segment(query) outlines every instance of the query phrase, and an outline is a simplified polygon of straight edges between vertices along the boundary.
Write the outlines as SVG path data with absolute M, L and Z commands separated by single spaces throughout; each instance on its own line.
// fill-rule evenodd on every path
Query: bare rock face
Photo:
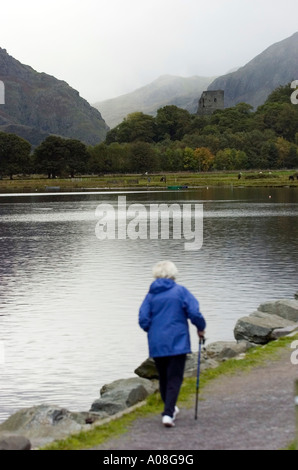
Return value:
M 90 145 L 98 144 L 105 139 L 108 128 L 99 111 L 93 107 L 65 82 L 44 73 L 38 73 L 30 67 L 22 64 L 7 53 L 5 49 L 0 49 L 0 80 L 5 84 L 5 104 L 0 106 L 0 131 L 14 133 L 27 140 L 34 146 L 38 145 L 48 136 L 52 134 L 59 135 L 63 137 L 76 139 Z
M 250 104 L 255 108 L 264 103 L 271 92 L 281 85 L 285 85 L 298 76 L 298 70 L 297 61 L 293 60 L 293 57 L 297 57 L 298 47 L 298 33 L 292 34 L 292 36 L 272 45 L 245 65 L 236 71 L 217 78 L 209 85 L 208 90 L 217 90 L 221 89 L 225 91 L 225 106 L 230 107 L 234 106 L 238 103 L 244 102 Z

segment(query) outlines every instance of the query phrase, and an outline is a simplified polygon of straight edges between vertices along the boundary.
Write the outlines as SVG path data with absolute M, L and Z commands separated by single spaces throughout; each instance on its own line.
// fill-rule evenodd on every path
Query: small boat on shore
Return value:
M 171 190 L 175 190 L 188 189 L 188 186 L 186 185 L 180 185 L 178 186 L 168 186 L 167 190 L 168 189 Z

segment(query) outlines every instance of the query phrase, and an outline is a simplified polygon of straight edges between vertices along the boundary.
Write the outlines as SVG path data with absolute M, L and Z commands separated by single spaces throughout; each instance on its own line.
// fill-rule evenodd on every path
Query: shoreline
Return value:
M 153 360 L 148 357 L 134 372 L 135 376 L 128 379 L 120 379 L 104 386 L 100 391 L 100 398 L 94 401 L 89 411 L 73 412 L 55 405 L 41 405 L 30 408 L 24 408 L 9 417 L 4 423 L 0 424 L 0 442 L 13 436 L 17 436 L 31 441 L 34 449 L 47 447 L 55 449 L 55 445 L 69 445 L 69 439 L 79 439 L 79 435 L 85 434 L 82 438 L 86 447 L 86 434 L 94 432 L 99 433 L 100 438 L 104 439 L 100 432 L 108 426 L 117 426 L 117 422 L 126 416 L 132 421 L 136 413 L 142 416 L 147 413 L 156 412 L 161 403 L 158 393 L 158 384 L 156 372 L 152 366 Z M 254 367 L 264 360 L 264 353 L 268 360 L 274 360 L 274 354 L 279 347 L 289 346 L 290 342 L 296 343 L 298 328 L 298 292 L 293 299 L 285 299 L 270 301 L 260 305 L 256 311 L 245 317 L 240 318 L 235 325 L 234 332 L 235 341 L 226 342 L 220 341 L 208 344 L 201 359 L 202 380 L 202 385 L 222 374 L 232 373 L 234 369 Z M 197 372 L 198 351 L 188 356 L 184 376 L 185 388 L 178 400 L 186 407 L 191 395 L 190 384 L 193 391 L 193 385 Z M 297 352 L 294 351 L 289 359 L 295 364 Z
M 298 174 L 296 170 L 281 170 L 277 171 L 249 171 L 241 172 L 241 178 L 237 172 L 183 173 L 167 173 L 165 182 L 160 180 L 164 177 L 163 173 L 157 173 L 148 175 L 132 174 L 110 174 L 95 176 L 79 176 L 72 178 L 58 178 L 52 180 L 42 176 L 38 177 L 17 177 L 13 180 L 7 179 L 0 180 L 0 194 L 30 193 L 31 194 L 39 193 L 46 194 L 51 193 L 58 194 L 78 192 L 103 191 L 135 191 L 139 190 L 146 191 L 183 191 L 210 188 L 228 187 L 239 188 L 255 187 L 260 188 L 298 188 Z M 294 175 L 294 180 L 289 178 Z
M 123 187 L 109 187 L 87 188 L 89 187 L 71 189 L 65 188 L 66 190 L 52 191 L 36 192 L 25 191 L 21 192 L 16 191 L 10 192 L 0 192 L 0 197 L 27 196 L 48 196 L 71 195 L 105 194 L 112 193 L 110 194 L 119 193 L 137 193 L 158 192 L 163 193 L 167 192 L 171 193 L 176 192 L 186 192 L 195 190 L 227 188 L 240 189 L 252 188 L 259 189 L 297 189 L 298 185 L 270 185 L 236 186 L 232 185 L 211 185 L 207 186 L 203 185 L 199 186 L 189 186 L 188 188 L 180 189 L 175 189 L 163 188 L 156 186 L 147 187 L 143 186 L 135 187 L 131 186 Z

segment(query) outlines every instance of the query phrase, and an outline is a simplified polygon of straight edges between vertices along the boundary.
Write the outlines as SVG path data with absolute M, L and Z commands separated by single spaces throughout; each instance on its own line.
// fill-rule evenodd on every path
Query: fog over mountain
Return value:
M 99 109 L 111 129 L 121 122 L 129 114 L 136 111 L 140 111 L 154 116 L 158 109 L 167 105 L 175 105 L 187 110 L 191 113 L 196 113 L 198 108 L 198 101 L 203 91 L 224 89 L 225 95 L 225 107 L 230 107 L 240 102 L 246 102 L 255 108 L 264 103 L 270 93 L 280 85 L 284 85 L 298 78 L 298 32 L 290 37 L 269 47 L 244 66 L 217 78 L 196 76 L 185 78 L 176 76 L 166 75 L 160 77 L 151 83 L 128 94 L 115 98 L 95 103 L 94 106 Z
M 269 94 L 280 85 L 284 85 L 294 80 L 298 80 L 298 31 L 290 37 L 280 42 L 274 44 L 257 56 L 243 67 L 232 73 L 217 78 L 209 85 L 208 90 L 224 89 L 225 93 L 225 107 L 230 107 L 240 102 L 245 102 L 250 104 L 255 108 L 264 103 Z
M 187 110 L 192 113 L 196 112 L 200 95 L 214 79 L 214 77 L 201 77 L 195 76 L 187 78 L 169 75 L 165 75 L 160 77 L 151 83 L 130 93 L 111 99 L 95 103 L 94 105 L 101 113 L 108 125 L 112 128 L 121 122 L 129 114 L 136 111 L 140 111 L 146 114 L 155 115 L 158 109 L 167 105 L 175 105 Z
M 38 145 L 47 135 L 54 134 L 79 139 L 87 144 L 94 145 L 104 140 L 108 129 L 117 126 L 128 114 L 138 111 L 155 116 L 158 109 L 168 105 L 175 105 L 193 113 L 197 112 L 199 99 L 203 91 L 223 89 L 225 93 L 225 107 L 230 107 L 240 102 L 250 103 L 254 108 L 264 103 L 269 94 L 279 86 L 298 79 L 298 31 L 290 37 L 272 45 L 258 55 L 243 67 L 219 77 L 207 77 L 201 76 L 183 77 L 171 75 L 163 75 L 147 85 L 127 94 L 111 99 L 98 102 L 91 106 L 87 101 L 80 97 L 79 92 L 69 86 L 66 82 L 44 73 L 39 73 L 29 66 L 23 64 L 9 55 L 5 49 L 0 49 L 0 79 L 5 85 L 5 105 L 0 105 L 0 131 L 16 133 L 34 145 Z

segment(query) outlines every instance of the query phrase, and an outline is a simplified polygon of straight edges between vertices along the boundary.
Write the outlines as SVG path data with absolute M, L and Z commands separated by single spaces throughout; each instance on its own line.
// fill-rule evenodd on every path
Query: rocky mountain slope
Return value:
M 219 77 L 212 82 L 207 90 L 216 90 L 221 89 L 225 91 L 225 107 L 230 107 L 240 102 L 245 102 L 250 104 L 255 108 L 264 103 L 269 94 L 280 85 L 285 85 L 294 80 L 298 80 L 298 31 L 290 37 L 272 45 L 244 66 L 232 73 Z
M 146 114 L 155 115 L 158 109 L 167 105 L 175 105 L 187 110 L 192 113 L 196 112 L 198 105 L 198 101 L 202 93 L 212 81 L 215 77 L 203 77 L 195 76 L 186 78 L 168 75 L 164 75 L 151 83 L 130 93 L 111 99 L 95 103 L 94 106 L 99 109 L 110 128 L 112 128 L 119 124 L 127 115 L 133 112 L 140 111 Z
M 64 137 L 78 139 L 87 144 L 94 145 L 104 140 L 108 128 L 99 111 L 90 105 L 87 101 L 80 97 L 79 93 L 64 82 L 44 73 L 39 73 L 30 67 L 21 63 L 9 55 L 5 49 L 0 48 L 0 79 L 5 85 L 5 104 L 0 104 L 0 131 L 14 133 L 26 139 L 33 145 L 37 145 L 49 135 L 54 134 Z

